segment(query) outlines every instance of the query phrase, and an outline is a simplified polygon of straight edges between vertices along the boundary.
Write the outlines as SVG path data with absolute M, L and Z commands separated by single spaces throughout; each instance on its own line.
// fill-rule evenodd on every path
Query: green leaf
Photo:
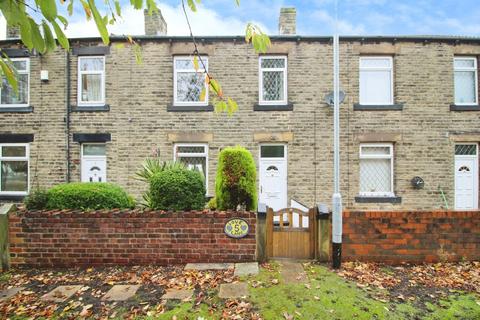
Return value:
M 159 10 L 156 4 L 156 1 L 154 0 L 147 0 L 146 3 L 146 4 L 148 11 L 149 15 L 150 15 L 155 12 L 158 12 Z
M 61 28 L 59 26 L 56 21 L 52 21 L 51 23 L 54 29 L 57 39 L 60 44 L 65 50 L 69 50 L 69 43 L 68 39 L 65 35 Z
M 39 51 L 41 53 L 45 53 L 46 50 L 45 41 L 42 36 L 39 27 L 33 19 L 29 18 L 30 26 L 30 30 L 33 43 L 33 47 Z
M 8 82 L 15 92 L 18 92 L 18 84 L 16 76 L 16 72 L 14 70 L 13 66 L 7 57 L 0 59 L 0 64 L 3 75 L 6 77 Z
M 109 44 L 110 39 L 109 38 L 108 32 L 105 21 L 104 21 L 95 5 L 95 0 L 88 0 L 89 6 L 92 12 L 92 14 L 98 30 L 101 36 L 104 43 L 105 44 Z
M 44 37 L 46 45 L 46 49 L 47 51 L 51 51 L 55 50 L 56 46 L 56 43 L 51 30 L 49 26 L 46 22 L 47 21 L 43 21 L 42 24 Z
M 236 5 L 239 6 L 240 6 L 240 0 L 236 0 Z
M 143 53 L 142 48 L 139 44 L 135 42 L 133 45 L 133 48 L 136 61 L 137 64 L 142 64 L 143 62 Z
M 214 93 L 221 97 L 222 94 L 222 90 L 220 85 L 215 79 L 211 78 L 210 79 L 210 86 Z
M 46 19 L 50 21 L 56 18 L 57 14 L 57 11 L 56 0 L 42 0 L 38 2 L 42 13 Z
M 196 12 L 197 10 L 194 0 L 187 0 L 188 5 L 193 12 Z
M 218 100 L 214 105 L 214 109 L 216 113 L 218 113 L 223 112 L 227 110 L 227 105 L 225 101 L 221 100 Z
M 26 22 L 21 24 L 20 27 L 20 35 L 21 39 L 25 46 L 29 49 L 33 49 L 33 43 L 31 31 L 31 27 L 29 21 L 27 20 Z
M 205 89 L 207 88 L 203 87 L 201 92 L 200 95 L 199 100 L 201 101 L 205 101 L 206 95 L 207 90 Z
M 68 25 L 68 20 L 64 17 L 60 15 L 57 16 L 57 17 L 64 26 L 65 29 Z
M 137 8 L 137 10 L 142 8 L 143 6 L 143 0 L 130 0 L 131 4 L 133 5 L 136 10 Z
M 194 55 L 193 60 L 193 66 L 196 72 L 197 70 L 197 73 L 199 69 L 199 65 L 198 56 L 196 55 Z
M 121 6 L 119 1 L 117 0 L 115 0 L 115 7 L 117 16 L 121 17 Z
M 238 105 L 234 99 L 228 98 L 227 101 L 228 108 L 227 109 L 228 114 L 230 115 L 237 111 L 238 109 Z
M 74 0 L 70 0 L 69 5 L 68 3 L 67 10 L 70 17 L 73 13 L 73 6 Z

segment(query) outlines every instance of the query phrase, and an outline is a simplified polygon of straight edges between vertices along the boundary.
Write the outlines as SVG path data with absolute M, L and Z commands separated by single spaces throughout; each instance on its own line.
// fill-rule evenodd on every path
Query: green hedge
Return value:
M 257 210 L 256 167 L 252 156 L 250 152 L 244 148 L 238 146 L 236 147 L 229 147 L 224 149 L 220 152 L 216 180 L 216 204 L 218 209 L 223 210 L 236 210 L 239 205 L 247 210 Z
M 135 207 L 135 202 L 132 197 L 127 194 L 122 188 L 117 185 L 110 183 L 70 183 L 58 185 L 47 191 L 47 199 L 46 209 L 80 209 L 84 210 L 89 209 L 93 210 L 98 209 L 131 208 Z
M 198 171 L 180 167 L 168 168 L 160 172 L 154 174 L 150 180 L 150 186 L 149 193 L 152 209 L 177 211 L 192 210 L 200 210 L 204 208 L 205 204 L 205 193 L 204 176 Z

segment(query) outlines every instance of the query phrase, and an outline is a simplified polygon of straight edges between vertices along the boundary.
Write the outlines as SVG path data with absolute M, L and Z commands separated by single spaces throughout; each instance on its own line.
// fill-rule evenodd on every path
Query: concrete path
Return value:
M 102 300 L 111 301 L 125 301 L 133 297 L 137 291 L 140 287 L 140 285 L 114 285 L 102 298 Z
M 82 285 L 72 285 L 70 286 L 59 286 L 53 290 L 43 296 L 42 297 L 41 299 L 45 301 L 50 301 L 58 303 L 64 302 L 65 301 L 71 297 L 78 291 L 82 288 Z
M 253 262 L 251 263 L 237 263 L 235 264 L 235 268 L 234 275 L 237 276 L 257 275 L 259 272 L 258 262 Z
M 218 296 L 223 299 L 231 299 L 244 297 L 248 296 L 248 287 L 246 283 L 240 282 L 239 283 L 223 284 L 220 285 L 220 288 Z
M 235 268 L 233 263 L 190 263 L 185 266 L 184 270 L 195 270 L 199 271 L 212 270 L 226 270 L 231 268 Z
M 179 289 L 170 289 L 166 291 L 166 292 L 162 297 L 162 299 L 169 300 L 186 300 L 190 299 L 193 295 L 194 294 L 194 290 Z
M 0 292 L 0 302 L 4 301 L 9 299 L 21 291 L 25 289 L 25 287 L 15 287 L 1 291 Z
M 280 274 L 286 284 L 290 284 L 307 283 L 308 279 L 302 264 L 298 262 L 286 260 L 282 260 L 278 262 L 280 266 Z

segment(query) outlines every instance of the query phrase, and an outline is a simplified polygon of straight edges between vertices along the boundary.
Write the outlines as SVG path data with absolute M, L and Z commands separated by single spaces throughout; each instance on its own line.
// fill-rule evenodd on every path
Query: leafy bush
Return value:
M 224 149 L 220 152 L 216 180 L 216 199 L 217 209 L 224 210 L 230 209 L 235 210 L 240 206 L 247 210 L 256 210 L 257 204 L 256 175 L 256 167 L 252 156 L 250 152 L 244 148 L 238 146 L 236 147 L 229 147 Z
M 150 184 L 153 176 L 156 174 L 165 170 L 174 169 L 186 169 L 184 163 L 178 162 L 162 162 L 157 158 L 147 158 L 143 163 L 141 169 L 136 172 L 137 180 L 149 183 Z M 143 201 L 144 201 L 142 205 L 147 206 L 145 207 L 153 208 L 152 198 L 149 190 L 142 195 Z
M 39 188 L 34 190 L 24 199 L 24 203 L 25 207 L 29 210 L 41 210 L 45 209 L 47 204 L 48 198 L 47 191 Z
M 216 198 L 214 197 L 210 199 L 207 204 L 206 207 L 211 210 L 216 210 L 217 208 Z
M 198 171 L 179 167 L 175 168 L 169 168 L 155 174 L 151 177 L 149 194 L 151 198 L 151 208 L 154 209 L 178 211 L 185 210 L 199 210 L 204 208 L 205 202 L 205 188 L 203 175 Z
M 47 191 L 47 195 L 48 199 L 46 207 L 48 209 L 102 209 L 125 208 L 132 208 L 135 206 L 135 202 L 132 197 L 127 194 L 122 188 L 117 185 L 110 183 L 69 183 L 56 186 Z

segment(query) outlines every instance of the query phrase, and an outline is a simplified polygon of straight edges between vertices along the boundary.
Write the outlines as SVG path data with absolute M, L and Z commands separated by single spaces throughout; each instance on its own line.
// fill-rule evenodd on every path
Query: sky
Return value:
M 453 35 L 480 36 L 480 6 L 474 0 L 338 0 L 338 26 L 340 35 Z M 235 0 L 203 0 L 197 13 L 188 12 L 195 35 L 243 35 L 247 22 L 254 22 L 261 26 L 263 30 L 272 35 L 278 34 L 278 16 L 281 7 L 297 7 L 297 33 L 301 35 L 333 35 L 335 23 L 334 0 L 305 0 L 301 1 L 271 0 L 242 0 L 239 8 L 235 4 Z M 144 33 L 143 22 L 143 12 L 131 8 L 129 0 L 121 0 L 123 7 L 123 21 L 109 28 L 110 33 L 118 34 L 139 35 Z M 181 0 L 157 0 L 168 25 L 168 35 L 187 35 L 188 29 L 179 4 Z M 80 1 L 76 1 L 76 9 L 66 33 L 72 37 L 99 36 L 93 21 L 86 22 L 81 7 Z M 4 37 L 5 22 L 2 17 L 0 24 L 0 38 Z

